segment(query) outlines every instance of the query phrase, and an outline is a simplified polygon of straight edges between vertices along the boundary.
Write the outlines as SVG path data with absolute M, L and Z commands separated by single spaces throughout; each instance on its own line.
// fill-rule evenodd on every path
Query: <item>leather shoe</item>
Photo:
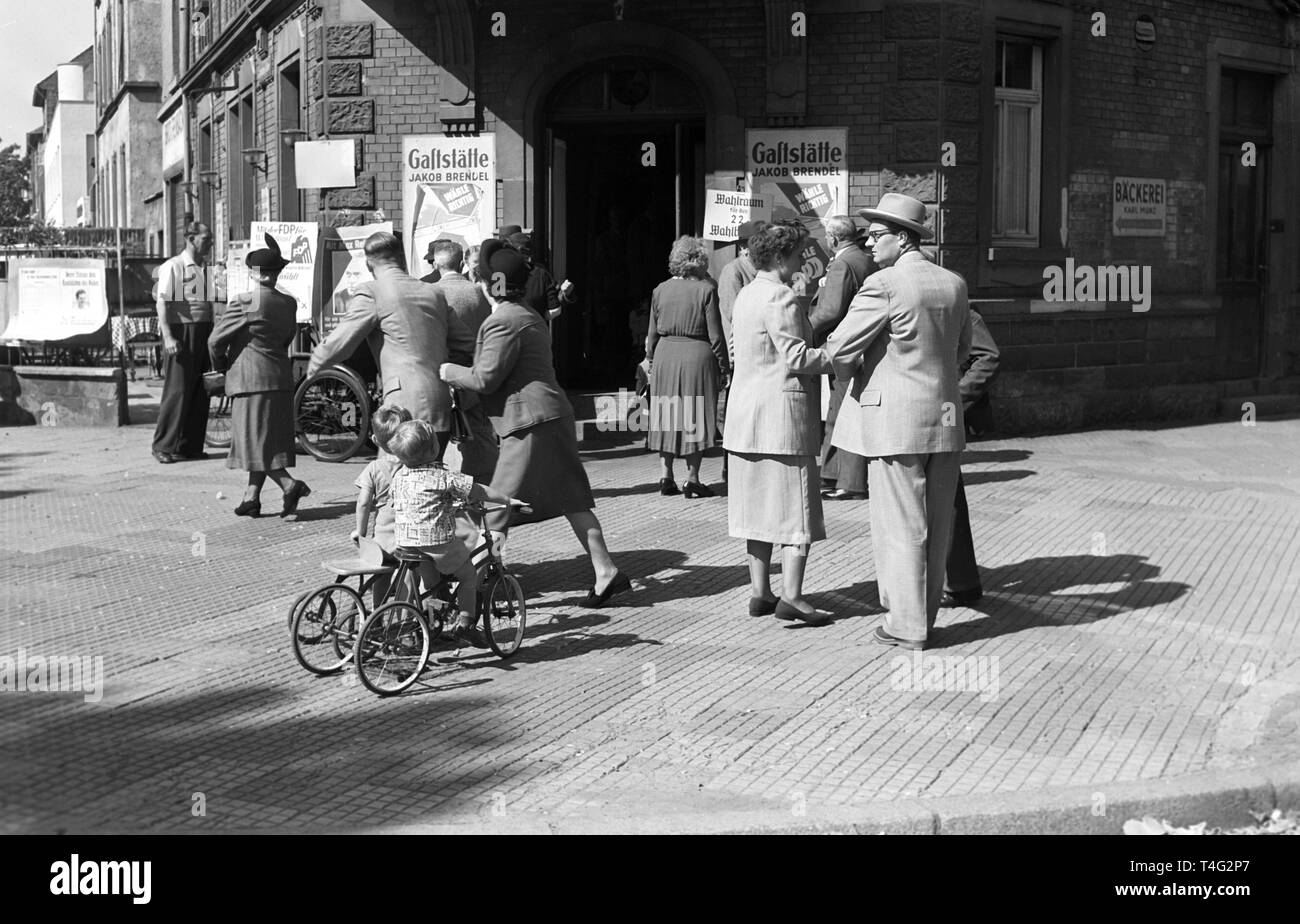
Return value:
M 633 589 L 628 577 L 620 571 L 611 581 L 605 590 L 598 594 L 593 587 L 581 603 L 582 606 L 589 608 L 598 608 L 603 606 L 613 595 Z
M 235 515 L 239 516 L 260 517 L 261 509 L 260 499 L 251 501 L 245 500 L 238 505 L 234 510 Z
M 715 492 L 705 484 L 698 482 L 687 482 L 684 486 L 684 494 L 687 499 L 698 497 L 711 497 L 715 496 Z
M 208 452 L 200 451 L 195 453 L 183 453 L 178 455 L 179 458 L 188 461 L 205 460 L 209 458 Z
M 177 462 L 179 457 L 172 453 L 164 452 L 155 450 L 152 454 L 155 459 L 162 464 L 171 464 Z
M 827 624 L 831 617 L 829 613 L 813 609 L 807 612 L 790 604 L 783 599 L 778 599 L 773 614 L 777 618 L 787 621 L 800 620 L 811 626 L 821 626 Z
M 295 514 L 299 503 L 302 498 L 310 495 L 311 491 L 310 487 L 303 481 L 296 480 L 291 488 L 284 493 L 283 502 L 282 517 Z
M 660 494 L 664 496 L 674 496 L 680 494 L 681 492 L 674 480 L 665 478 L 660 480 Z
M 883 626 L 877 626 L 873 635 L 873 641 L 884 645 L 900 647 L 909 650 L 923 650 L 925 646 L 925 642 L 921 641 L 903 639 L 893 636 L 886 631 Z
M 940 608 L 952 608 L 960 606 L 970 606 L 982 598 L 982 588 L 976 588 L 971 590 L 955 591 L 944 591 L 939 604 Z
M 770 600 L 760 597 L 751 597 L 749 604 L 749 616 L 756 617 L 774 614 L 778 604 L 778 600 Z

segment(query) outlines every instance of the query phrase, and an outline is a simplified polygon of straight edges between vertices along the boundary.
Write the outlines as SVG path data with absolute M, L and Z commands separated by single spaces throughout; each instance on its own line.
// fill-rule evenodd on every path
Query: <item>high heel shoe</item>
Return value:
M 236 516 L 260 517 L 261 509 L 260 500 L 244 500 L 233 510 Z
M 580 605 L 589 608 L 598 608 L 602 606 L 613 596 L 618 593 L 631 590 L 632 586 L 629 578 L 620 571 L 611 581 L 605 590 L 597 594 L 593 585 Z
M 705 497 L 711 497 L 715 496 L 715 492 L 705 484 L 698 482 L 688 482 L 685 483 L 683 492 L 686 498 Z
M 807 612 L 788 603 L 783 599 L 779 599 L 773 612 L 776 618 L 789 621 L 798 619 L 812 626 L 819 626 L 827 624 L 832 616 L 828 613 L 814 609 Z
M 659 481 L 661 495 L 666 496 L 673 496 L 681 493 L 674 479 L 664 478 Z
M 311 494 L 311 489 L 305 482 L 296 480 L 293 486 L 283 494 L 283 508 L 280 515 L 283 517 L 295 514 L 300 500 Z

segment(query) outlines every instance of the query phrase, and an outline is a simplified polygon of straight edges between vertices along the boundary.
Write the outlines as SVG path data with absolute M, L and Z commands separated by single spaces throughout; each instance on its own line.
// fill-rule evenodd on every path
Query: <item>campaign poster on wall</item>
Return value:
M 103 327 L 108 317 L 105 277 L 105 260 L 98 259 L 13 258 L 9 262 L 9 321 L 0 339 L 6 340 L 53 341 L 95 333 Z
M 236 241 L 230 243 L 227 248 L 225 262 L 226 296 L 227 301 L 251 290 L 251 282 L 245 259 L 250 249 L 249 241 Z
M 318 242 L 318 224 L 314 222 L 252 222 L 250 236 L 250 246 L 255 249 L 265 246 L 265 234 L 270 234 L 276 241 L 284 258 L 290 261 L 281 272 L 276 289 L 294 298 L 297 304 L 297 322 L 309 324 L 312 320 L 313 300 Z
M 318 328 L 322 336 L 326 336 L 347 313 L 357 286 L 374 278 L 366 264 L 363 248 L 366 238 L 377 232 L 393 233 L 392 221 L 366 225 L 348 226 L 326 229 L 321 245 L 327 295 L 322 306 Z
M 770 208 L 766 199 L 746 192 L 724 189 L 706 189 L 703 238 L 733 244 L 738 238 L 740 225 L 755 220 L 770 220 Z
M 440 238 L 451 239 L 466 249 L 493 235 L 496 219 L 496 156 L 494 134 L 484 133 L 474 137 L 448 137 L 441 135 L 407 136 L 403 137 L 403 228 L 408 268 L 420 266 L 429 244 Z
M 771 202 L 771 220 L 799 219 L 811 233 L 804 251 L 805 296 L 811 296 L 829 261 L 823 242 L 825 219 L 838 214 L 850 214 L 848 200 L 847 127 L 806 129 L 755 129 L 747 131 L 747 181 L 750 192 Z

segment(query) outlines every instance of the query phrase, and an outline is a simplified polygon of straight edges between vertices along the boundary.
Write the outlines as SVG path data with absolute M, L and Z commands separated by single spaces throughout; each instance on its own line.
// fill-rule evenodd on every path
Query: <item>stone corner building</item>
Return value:
M 730 183 L 745 170 L 747 129 L 847 129 L 850 208 L 869 206 L 884 191 L 906 191 L 933 206 L 940 262 L 964 276 L 1005 357 L 994 391 L 1002 433 L 1031 432 L 1165 418 L 1240 417 L 1245 400 L 1266 411 L 1300 390 L 1300 182 L 1293 168 L 1298 158 L 1300 5 L 1293 0 L 1115 0 L 1102 4 L 1041 0 L 657 0 L 474 3 L 467 0 L 165 0 L 162 120 L 185 130 L 185 151 L 163 167 L 173 230 L 191 213 L 214 225 L 221 240 L 241 239 L 256 218 L 360 223 L 381 213 L 401 225 L 402 136 L 451 132 L 495 133 L 498 221 L 536 227 L 557 275 L 582 283 L 591 273 L 590 245 L 613 205 L 654 203 L 666 233 L 699 232 L 704 189 Z M 319 194 L 295 188 L 290 140 L 357 138 L 358 185 Z M 591 356 L 579 323 L 566 320 L 556 330 L 557 366 L 570 383 L 613 390 L 630 382 L 583 380 Z M 1071 273 L 1064 288 L 1044 289 L 1048 268 Z M 1119 282 L 1142 285 L 1144 268 L 1150 282 L 1141 305 Z M 639 159 L 647 141 L 658 150 L 653 168 Z

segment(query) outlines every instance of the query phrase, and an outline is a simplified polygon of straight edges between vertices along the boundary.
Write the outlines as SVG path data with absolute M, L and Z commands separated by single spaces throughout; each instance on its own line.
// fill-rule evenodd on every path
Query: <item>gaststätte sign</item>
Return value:
M 1112 206 L 1113 234 L 1118 237 L 1137 236 L 1159 237 L 1166 233 L 1166 182 L 1163 178 L 1116 177 L 1112 181 Z
M 491 236 L 496 223 L 496 165 L 495 136 L 489 132 L 473 137 L 450 137 L 439 135 L 407 136 L 403 138 L 403 205 L 402 220 L 408 268 L 420 266 L 429 244 L 441 238 L 451 239 L 466 249 Z

